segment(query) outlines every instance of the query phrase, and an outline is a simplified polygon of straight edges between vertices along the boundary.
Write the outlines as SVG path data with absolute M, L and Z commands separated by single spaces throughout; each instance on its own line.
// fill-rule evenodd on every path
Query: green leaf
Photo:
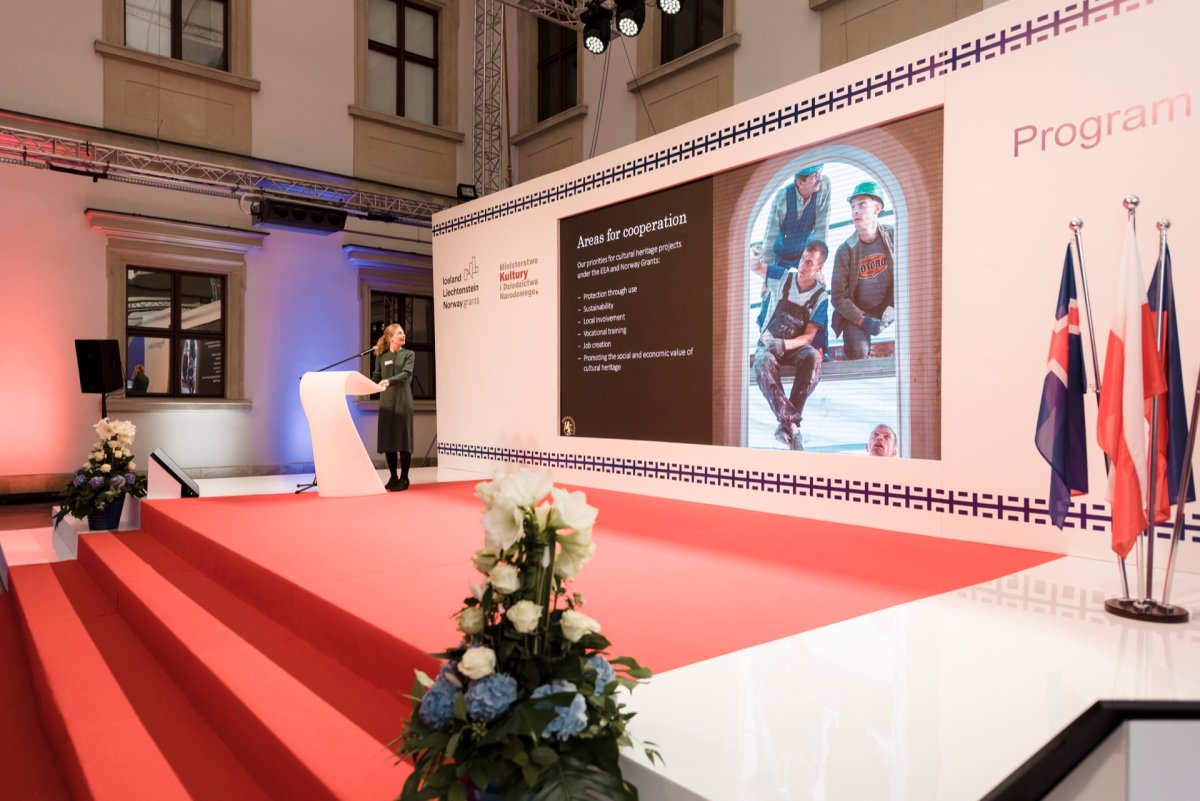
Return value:
M 456 694 L 453 706 L 454 715 L 456 719 L 466 722 L 468 718 L 467 714 L 465 694 L 461 692 Z
M 559 761 L 559 755 L 554 749 L 544 746 L 537 746 L 530 753 L 531 758 L 538 764 L 544 766 L 551 765 Z
M 531 765 L 527 765 L 521 768 L 523 778 L 526 783 L 527 784 L 532 787 L 537 784 L 541 773 L 538 768 Z
M 467 796 L 466 788 L 462 783 L 457 783 L 450 786 L 447 796 L 448 801 L 467 801 Z
M 559 763 L 547 769 L 536 789 L 529 797 L 528 801 L 589 801 L 597 796 L 612 801 L 637 801 L 637 790 L 624 781 L 619 772 L 608 772 L 589 765 L 571 754 L 565 754 Z

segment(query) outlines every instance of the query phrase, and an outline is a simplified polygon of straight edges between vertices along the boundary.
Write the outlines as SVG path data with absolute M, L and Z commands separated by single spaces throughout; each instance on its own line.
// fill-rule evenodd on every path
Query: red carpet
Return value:
M 629 654 L 660 672 L 913 600 L 990 580 L 1058 558 L 1057 554 L 955 541 L 593 489 L 586 494 L 600 512 L 594 533 L 598 551 L 574 585 L 587 599 L 586 613 L 599 620 L 615 654 Z M 408 665 L 432 665 L 426 655 L 458 641 L 452 617 L 478 575 L 469 563 L 475 549 L 482 546 L 481 509 L 470 482 L 414 486 L 409 492 L 352 499 L 321 498 L 315 494 L 153 501 L 143 505 L 143 528 L 268 614 L 324 647 L 341 651 L 340 659 L 374 680 L 404 693 L 412 683 Z
M 470 483 L 414 486 L 409 492 L 354 499 L 324 499 L 314 494 L 154 501 L 142 505 L 142 532 L 84 534 L 76 562 L 16 567 L 11 571 L 16 609 L 0 595 L 0 646 L 28 652 L 28 672 L 0 662 L 0 780 L 0 795 L 59 801 L 66 794 L 91 801 L 300 798 L 357 801 L 394 798 L 411 768 L 395 764 L 384 743 L 401 732 L 415 668 L 436 669 L 430 655 L 459 641 L 453 616 L 479 575 L 470 562 L 482 542 L 481 509 Z M 960 542 L 588 489 L 589 501 L 601 510 L 594 533 L 598 553 L 573 586 L 613 643 L 613 654 L 629 654 L 660 672 L 915 599 L 993 579 L 1057 558 L 1053 554 Z
M 0 798 L 28 801 L 69 801 L 70 797 L 47 743 L 46 736 L 38 717 L 32 682 L 11 594 L 0 592 Z

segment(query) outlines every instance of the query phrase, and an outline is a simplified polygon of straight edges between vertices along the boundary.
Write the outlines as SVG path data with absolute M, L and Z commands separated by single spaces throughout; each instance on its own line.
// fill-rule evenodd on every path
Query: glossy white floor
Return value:
M 1193 611 L 1193 620 L 1183 625 L 1158 625 L 1118 619 L 1104 612 L 1103 601 L 1119 587 L 1114 564 L 1079 558 L 1065 558 L 997 580 L 911 603 L 657 675 L 632 695 L 634 734 L 658 745 L 666 764 L 649 768 L 638 752 L 625 760 L 626 775 L 638 785 L 643 801 L 797 801 L 801 799 L 921 801 L 962 801 L 983 796 L 1095 701 L 1105 699 L 1200 699 L 1200 575 L 1177 573 L 1171 600 Z M 204 496 L 293 491 L 305 475 L 200 481 Z M 0 532 L 0 541 L 12 564 L 56 558 L 48 532 Z M 485 478 L 476 473 L 430 468 L 412 471 L 414 483 Z M 1200 789 L 1181 787 L 1179 799 L 1200 797 Z M 779 598 L 782 607 L 804 602 L 804 598 Z M 694 621 L 695 636 L 703 637 L 703 621 Z

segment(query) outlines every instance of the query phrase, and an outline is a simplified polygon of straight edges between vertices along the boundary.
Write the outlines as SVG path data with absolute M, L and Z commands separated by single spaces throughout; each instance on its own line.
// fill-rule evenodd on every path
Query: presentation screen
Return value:
M 561 435 L 929 459 L 940 459 L 941 215 L 943 116 L 940 107 L 873 128 L 802 146 L 741 167 L 560 220 L 559 377 L 559 428 Z

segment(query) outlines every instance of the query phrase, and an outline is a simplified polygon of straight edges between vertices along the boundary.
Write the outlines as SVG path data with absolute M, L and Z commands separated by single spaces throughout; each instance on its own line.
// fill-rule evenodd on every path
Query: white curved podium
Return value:
M 357 371 L 305 372 L 300 381 L 301 402 L 308 420 L 312 442 L 318 493 L 322 496 L 341 497 L 383 494 L 385 490 L 351 417 L 346 400 L 346 395 L 366 395 L 381 391 L 380 386 Z

